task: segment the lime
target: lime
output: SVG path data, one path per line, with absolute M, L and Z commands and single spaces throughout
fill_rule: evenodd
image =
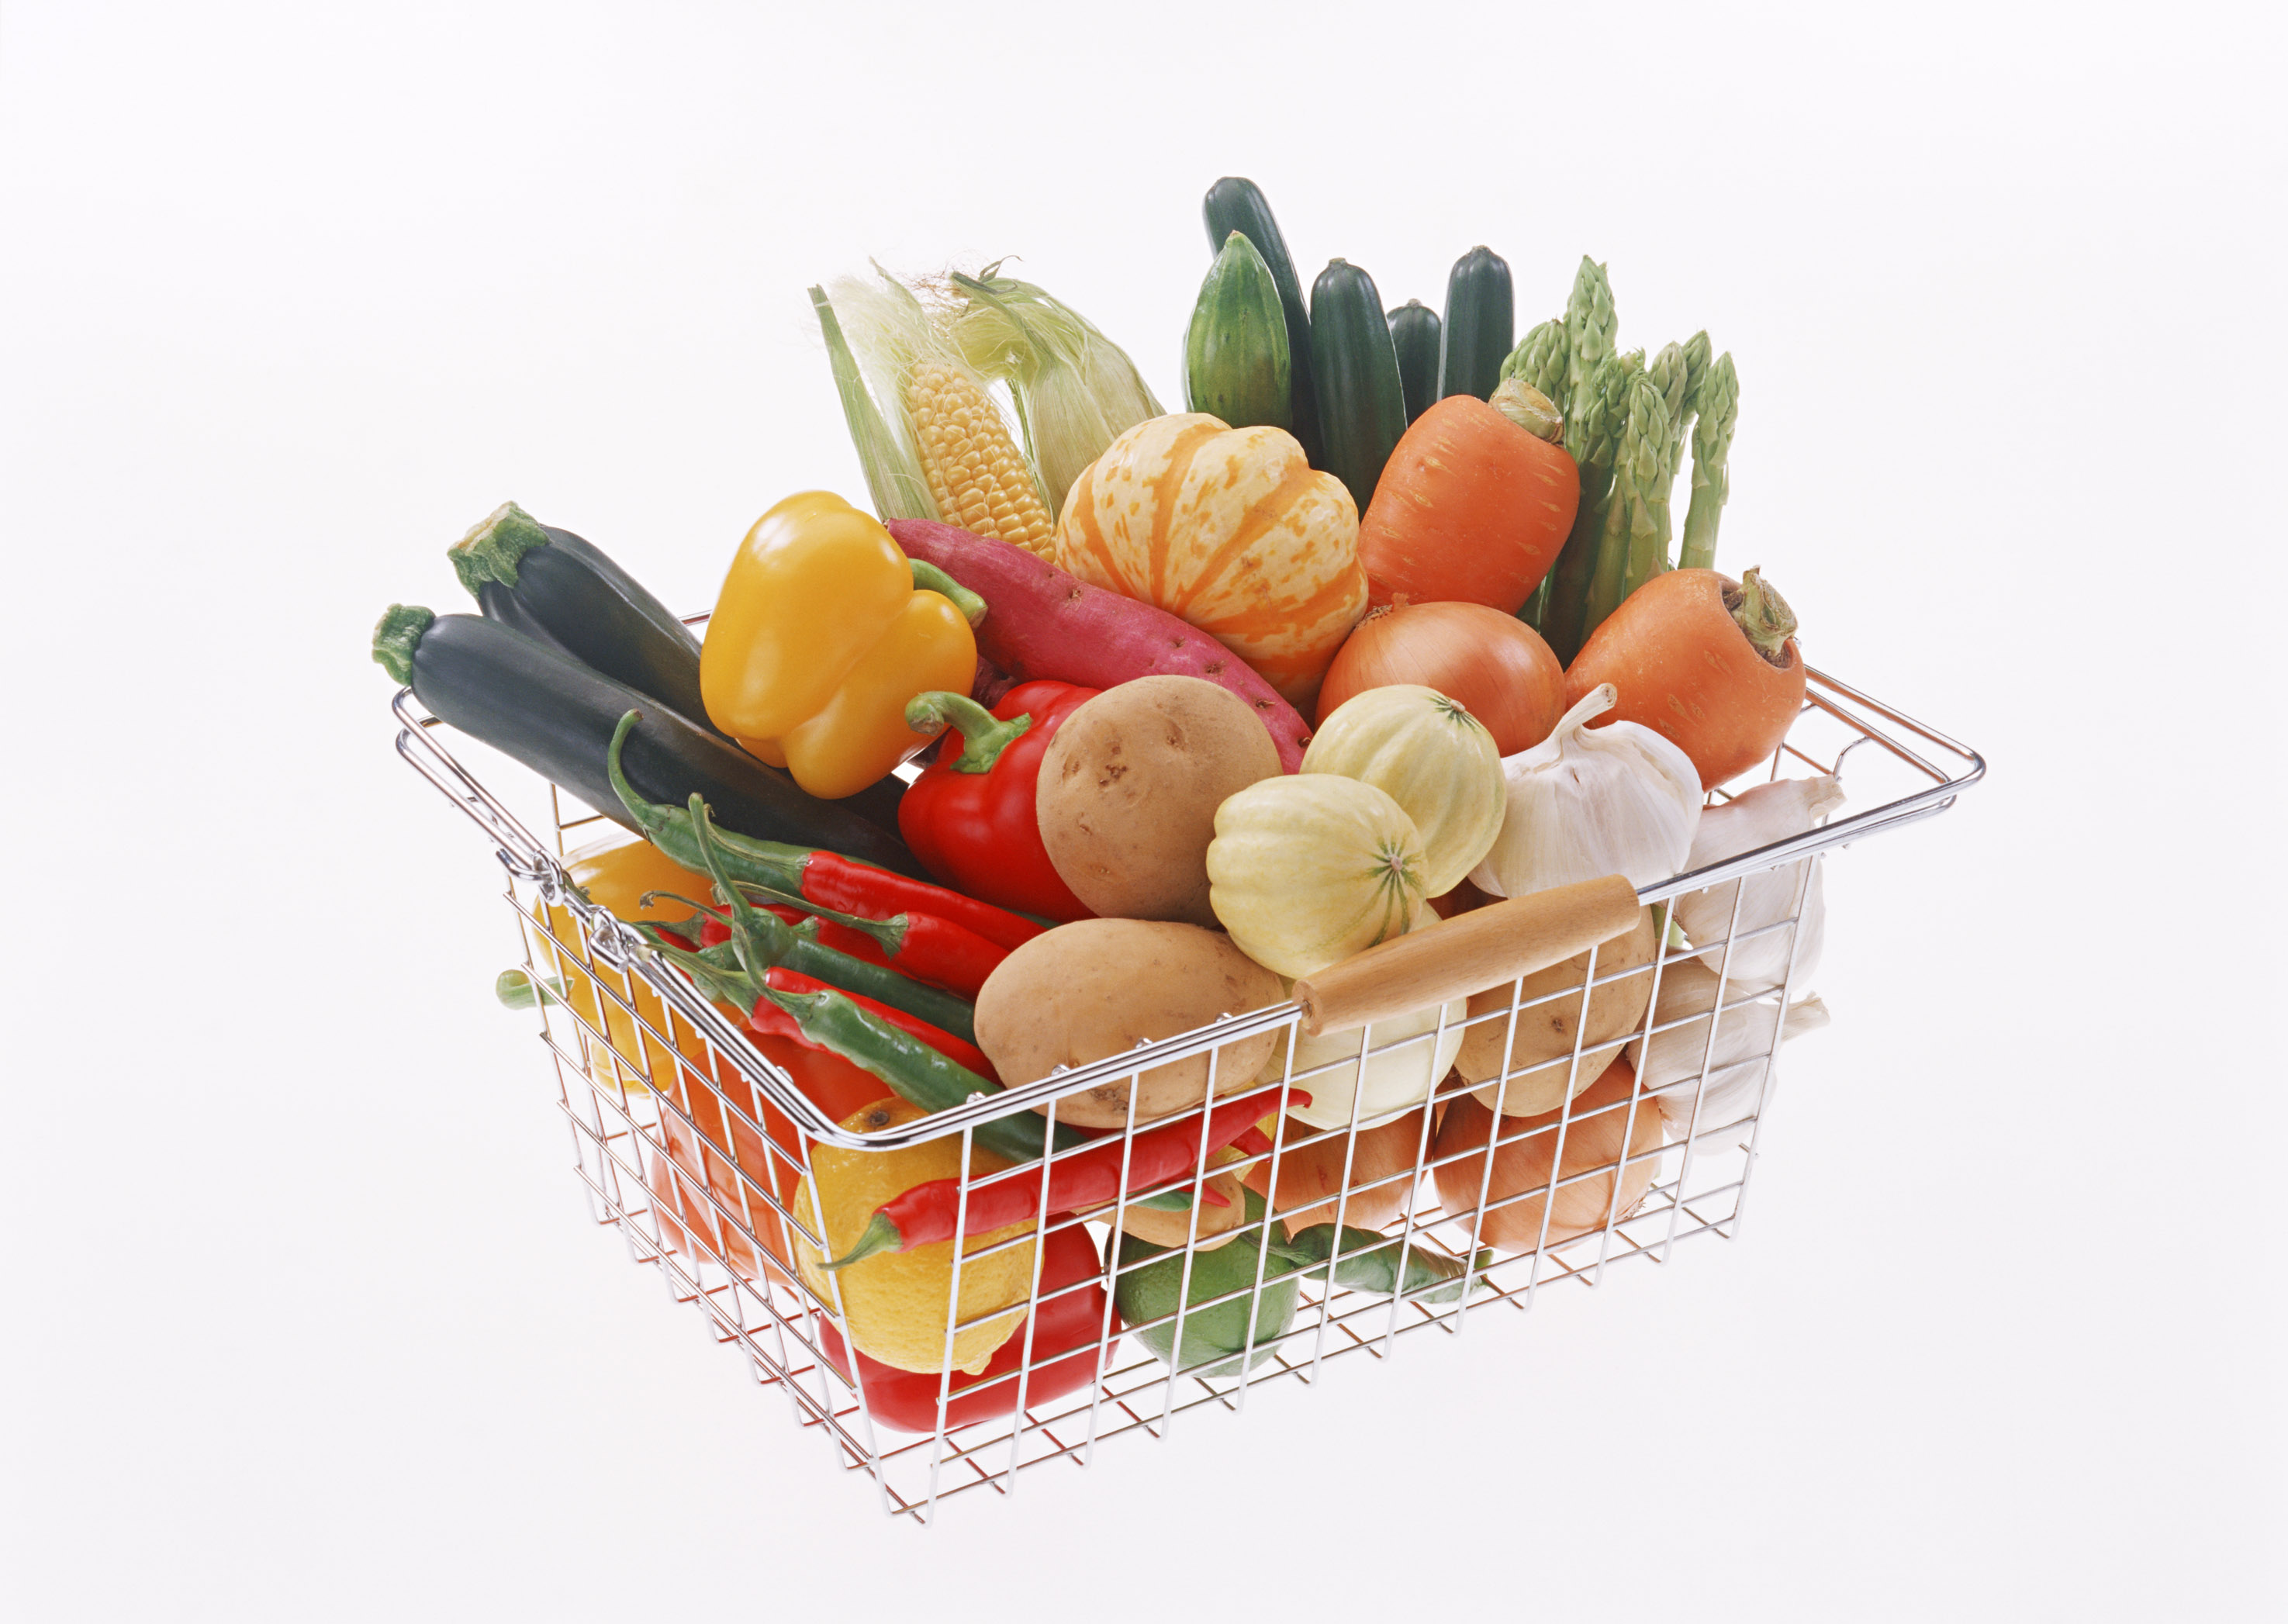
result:
M 1188 1290 L 1184 1279 L 1185 1255 L 1126 1233 L 1117 1236 L 1116 1302 L 1122 1319 L 1131 1327 L 1172 1315 L 1182 1302 L 1198 1303 L 1239 1292 L 1244 1294 L 1185 1314 L 1180 1322 L 1161 1323 L 1131 1333 L 1179 1374 L 1226 1378 L 1243 1374 L 1243 1354 L 1251 1347 L 1259 1349 L 1244 1364 L 1257 1365 L 1272 1356 L 1267 1346 L 1291 1327 L 1299 1303 L 1299 1282 L 1286 1275 L 1297 1265 L 1276 1252 L 1262 1256 L 1265 1205 L 1260 1194 L 1245 1191 L 1245 1227 L 1230 1243 L 1192 1254 Z M 1259 1264 L 1264 1277 L 1260 1290 L 1253 1290 Z

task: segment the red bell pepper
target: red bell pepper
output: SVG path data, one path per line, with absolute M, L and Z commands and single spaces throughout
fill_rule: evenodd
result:
M 1056 872 L 1039 834 L 1036 801 L 1037 776 L 1048 743 L 1065 717 L 1100 691 L 1060 682 L 1037 679 L 1011 688 L 989 711 L 965 695 L 943 692 L 921 693 L 907 706 L 907 720 L 917 731 L 949 727 L 934 757 L 906 793 L 899 807 L 900 829 L 910 848 L 931 873 L 949 886 L 1002 907 L 1068 923 L 1093 916 Z
M 1038 1306 L 977 1375 L 921 1374 L 894 1368 L 861 1352 L 856 1355 L 854 1374 L 873 1420 L 910 1433 L 931 1433 L 938 1427 L 941 1382 L 947 1387 L 943 1424 L 949 1430 L 1013 1414 L 1021 1397 L 1028 1408 L 1048 1403 L 1092 1382 L 1098 1374 L 1106 1348 L 1124 1328 L 1101 1283 L 1102 1264 L 1086 1225 L 1075 1224 L 1046 1236 L 1041 1256 Z M 815 1319 L 822 1353 L 846 1378 L 853 1374 L 851 1357 L 832 1321 L 819 1314 Z M 1033 1368 L 1023 1379 L 1015 1374 L 1029 1359 Z

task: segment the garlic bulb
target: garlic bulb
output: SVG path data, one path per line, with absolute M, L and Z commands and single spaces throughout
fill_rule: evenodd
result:
M 1639 1037 L 1626 1051 L 1645 1091 L 1655 1097 L 1674 1136 L 1686 1132 L 1704 1064 L 1709 1076 L 1700 1111 L 1703 1129 L 1720 1125 L 1751 1109 L 1778 1044 L 1831 1024 L 1830 1011 L 1817 995 L 1807 995 L 1782 1010 L 1776 998 L 1723 983 L 1723 1007 L 1717 1009 L 1718 976 L 1695 959 L 1679 957 L 1664 965 L 1650 1041 Z M 1716 1010 L 1714 1045 L 1710 1042 L 1710 1010 Z
M 1751 1115 L 1768 1105 L 1778 1082 L 1770 1060 L 1759 1058 L 1714 1071 L 1698 1094 L 1698 1130 L 1693 1131 L 1695 1089 L 1691 1081 L 1672 1085 L 1654 1097 L 1670 1141 L 1679 1144 L 1691 1134 L 1696 1158 L 1744 1148 L 1756 1125 Z M 1662 1176 L 1674 1176 L 1674 1169 L 1668 1169 Z
M 1701 812 L 1702 795 L 1697 771 L 1680 747 L 1648 727 L 1622 720 L 1591 731 L 1585 725 L 1617 702 L 1616 687 L 1602 683 L 1569 709 L 1545 741 L 1503 760 L 1507 797 L 1504 820 L 1491 849 L 1469 877 L 1481 889 L 1498 897 L 1523 896 L 1546 888 L 1619 874 L 1640 886 L 1669 877 L 1685 867 Z
M 1776 989 L 1787 978 L 1791 941 L 1799 937 L 1794 969 L 1799 983 L 1815 971 L 1823 946 L 1824 907 L 1822 868 L 1814 859 L 1806 859 L 1676 899 L 1675 918 L 1711 970 L 1724 969 L 1728 981 L 1743 991 Z M 1702 867 L 1807 831 L 1846 799 L 1839 780 L 1829 776 L 1767 782 L 1703 812 L 1686 867 Z M 1729 961 L 1726 963 L 1723 945 L 1728 930 L 1733 935 Z M 1804 887 L 1799 915 L 1797 907 L 1798 886 Z M 1736 926 L 1733 915 L 1736 895 L 1739 905 Z

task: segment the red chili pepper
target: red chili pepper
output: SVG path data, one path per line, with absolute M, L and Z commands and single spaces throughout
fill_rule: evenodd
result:
M 992 970 L 1008 955 L 1008 950 L 957 923 L 926 913 L 910 912 L 877 921 L 806 905 L 807 913 L 775 887 L 743 883 L 742 891 L 758 894 L 765 909 L 810 935 L 821 944 L 973 1001 Z M 727 939 L 727 927 L 719 927 Z
M 1042 1248 L 1036 1308 L 979 1374 L 915 1373 L 891 1367 L 861 1351 L 853 1361 L 838 1330 L 823 1315 L 815 1316 L 822 1351 L 832 1365 L 862 1385 L 867 1409 L 873 1420 L 913 1433 L 931 1433 L 938 1428 L 941 1382 L 946 1389 L 943 1424 L 949 1430 L 1013 1414 L 1021 1398 L 1028 1406 L 1045 1405 L 1095 1380 L 1107 1347 L 1124 1327 L 1101 1282 L 1102 1263 L 1086 1225 L 1075 1224 L 1049 1234 Z M 1014 1373 L 1029 1360 L 1030 1374 L 1021 1379 Z
M 1039 833 L 1036 800 L 1038 772 L 1049 741 L 1066 717 L 1100 691 L 1056 681 L 1036 680 L 1011 688 L 989 711 L 965 695 L 939 692 L 923 693 L 907 706 L 908 723 L 920 730 L 950 725 L 935 757 L 899 803 L 900 831 L 928 871 L 953 887 L 1005 907 L 1065 922 L 1093 916 L 1053 868 Z
M 994 944 L 1011 950 L 1049 928 L 984 901 L 821 851 L 808 853 L 799 867 L 799 894 L 806 901 L 861 917 L 883 918 L 902 912 L 928 912 L 961 924 Z
M 823 990 L 837 992 L 867 1011 L 926 1043 L 956 1063 L 997 1083 L 1000 1081 L 989 1061 L 976 1046 L 910 1014 L 794 971 L 773 966 L 764 971 L 764 984 L 780 993 L 809 994 Z M 808 1044 L 793 1016 L 768 1000 L 759 1000 L 746 1017 L 747 1025 L 757 1031 Z
M 1202 1156 L 1227 1147 L 1270 1110 L 1309 1104 L 1308 1095 L 1283 1083 L 1216 1106 L 1205 1115 L 1137 1133 L 1131 1141 L 1118 1136 L 1052 1162 L 1047 1168 L 1045 1201 L 1039 1175 L 1018 1175 L 968 1190 L 964 1233 L 973 1235 L 1029 1221 L 1044 1210 L 1056 1216 L 1110 1203 L 1120 1199 L 1124 1147 L 1129 1196 L 1141 1194 L 1197 1168 Z M 949 1177 L 913 1186 L 876 1209 L 851 1252 L 826 1266 L 838 1269 L 872 1255 L 953 1239 L 965 1181 Z M 1212 1200 L 1214 1192 L 1201 1185 L 1203 1195 Z

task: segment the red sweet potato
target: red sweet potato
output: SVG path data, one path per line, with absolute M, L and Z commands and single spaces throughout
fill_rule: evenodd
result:
M 1247 702 L 1269 732 L 1285 772 L 1298 771 L 1311 729 L 1303 717 L 1246 663 L 1219 642 L 1161 609 L 1088 584 L 1020 547 L 935 522 L 901 519 L 889 521 L 889 531 L 909 555 L 935 565 L 987 601 L 988 614 L 975 632 L 980 654 L 1018 681 L 1048 677 L 1100 689 L 1150 675 L 1180 675 L 1202 678 L 1224 687 Z

